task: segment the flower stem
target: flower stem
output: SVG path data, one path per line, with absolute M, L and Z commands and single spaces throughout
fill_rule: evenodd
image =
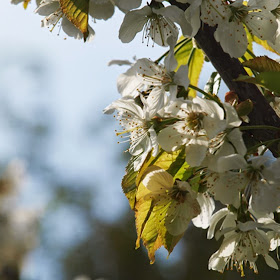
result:
M 201 89 L 191 84 L 189 84 L 189 88 L 191 88 L 201 93 L 209 99 L 216 102 L 217 104 L 223 108 L 221 102 L 218 101 L 220 100 L 218 100 L 213 96 L 211 94 L 207 93 Z
M 264 145 L 269 148 L 269 146 L 270 146 L 277 142 L 280 142 L 280 138 L 276 138 L 278 139 L 275 139 L 259 143 L 258 144 L 253 146 L 248 149 L 247 153 L 249 153 L 253 152 L 259 147 L 263 145 Z

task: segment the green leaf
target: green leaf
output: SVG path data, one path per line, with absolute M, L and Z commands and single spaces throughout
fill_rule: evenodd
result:
M 280 72 L 263 72 L 256 76 L 256 80 L 258 84 L 273 92 L 280 94 Z
M 175 50 L 175 56 L 178 62 L 177 70 L 181 65 L 185 65 L 188 64 L 189 66 L 189 79 L 191 84 L 197 87 L 200 75 L 200 74 L 202 70 L 204 62 L 204 54 L 202 50 L 193 46 L 193 42 L 190 40 L 185 43 Z M 192 97 L 196 97 L 196 91 L 192 89 L 188 89 L 188 95 Z M 182 40 L 183 37 L 179 39 Z
M 280 94 L 280 82 L 279 84 L 280 76 L 280 64 L 276 61 L 269 58 L 265 56 L 260 56 L 262 57 L 257 57 L 248 61 L 244 62 L 243 65 L 261 73 L 255 75 L 255 78 L 247 76 L 241 75 L 235 80 L 237 81 L 241 81 L 256 84 L 265 88 L 273 92 Z
M 89 34 L 88 27 L 88 20 L 89 4 L 89 0 L 59 0 L 62 11 L 69 21 L 73 23 L 77 29 L 78 28 L 83 34 L 84 36 L 84 40 L 85 42 Z
M 131 209 L 134 209 L 135 205 L 135 200 L 137 188 L 136 183 L 136 179 L 138 172 L 134 171 L 133 163 L 134 163 L 133 157 L 129 162 L 126 168 L 126 173 L 122 180 L 122 187 L 123 191 L 127 198 L 129 202 Z
M 138 172 L 134 172 L 133 165 L 134 158 L 131 159 L 126 169 L 126 174 L 123 179 L 122 186 L 124 192 L 129 201 L 131 207 L 135 212 L 135 218 L 137 233 L 136 249 L 140 246 L 140 240 L 142 239 L 144 245 L 147 249 L 149 258 L 152 264 L 155 260 L 155 252 L 162 246 L 164 246 L 170 254 L 183 235 L 174 236 L 167 231 L 165 222 L 167 212 L 170 207 L 177 207 L 176 205 L 177 201 L 163 197 L 160 203 L 156 202 L 148 195 L 150 192 L 142 183 L 142 181 L 147 174 L 152 171 L 158 169 L 163 169 L 168 171 L 175 179 L 186 180 L 193 174 L 193 168 L 189 168 L 189 166 L 185 161 L 185 150 L 183 147 L 182 149 L 174 152 L 168 153 L 160 149 L 160 151 L 156 157 L 151 156 L 151 152 L 147 157 L 144 163 Z
M 243 75 L 241 75 L 234 81 L 239 81 L 243 82 L 252 83 L 263 87 L 269 90 L 270 91 L 280 94 L 280 82 L 279 84 L 280 76 L 280 72 L 263 72 L 259 74 L 257 74 L 255 78 Z

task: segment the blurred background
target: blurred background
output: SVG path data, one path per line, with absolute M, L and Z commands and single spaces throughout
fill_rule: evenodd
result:
M 141 41 L 141 33 L 131 44 L 125 45 L 117 39 L 118 29 L 124 16 L 117 10 L 114 17 L 107 22 L 99 21 L 90 23 L 96 32 L 96 38 L 90 44 L 68 38 L 57 28 L 52 33 L 40 27 L 41 17 L 33 13 L 36 5 L 30 4 L 25 11 L 21 5 L 11 5 L 8 0 L 0 4 L 3 12 L 0 18 L 1 32 L 0 57 L 0 234 L 0 280 L 78 280 L 183 279 L 240 279 L 239 273 L 233 272 L 221 274 L 207 270 L 208 259 L 220 246 L 213 241 L 206 241 L 206 231 L 190 227 L 167 261 L 167 253 L 160 249 L 155 264 L 150 266 L 145 248 L 135 249 L 136 232 L 134 222 L 134 216 L 120 187 L 128 156 L 124 151 L 126 147 L 118 144 L 114 131 L 117 127 L 116 121 L 110 116 L 103 116 L 102 109 L 119 97 L 116 87 L 116 80 L 119 74 L 126 71 L 126 67 L 112 66 L 108 68 L 107 63 L 113 59 L 128 59 L 146 57 L 156 59 L 166 50 L 156 46 L 147 48 Z M 204 74 L 212 70 L 209 62 L 204 69 Z M 246 277 L 255 279 L 254 275 L 249 272 Z

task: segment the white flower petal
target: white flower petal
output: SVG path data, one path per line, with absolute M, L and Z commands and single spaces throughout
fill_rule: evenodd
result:
M 164 101 L 165 91 L 163 87 L 157 87 L 153 88 L 148 97 L 146 101 L 147 105 L 147 109 L 150 116 L 151 117 L 155 116 L 158 111 L 164 106 Z
M 169 152 L 174 151 L 180 148 L 183 144 L 184 143 L 180 133 L 178 133 L 178 132 L 174 126 L 170 126 L 166 128 L 160 131 L 160 132 L 158 135 L 158 141 L 160 145 L 165 151 Z
M 219 24 L 214 34 L 216 41 L 220 43 L 223 50 L 227 53 L 232 57 L 238 58 L 242 56 L 246 51 L 248 43 L 246 33 L 242 23 L 240 22 L 238 23 L 233 21 L 231 22 L 226 22 L 223 24 Z
M 272 42 L 276 41 L 275 40 L 275 36 L 277 29 L 278 26 L 275 18 L 271 13 L 262 11 L 263 12 L 255 12 L 249 13 L 246 17 L 244 22 L 248 28 L 252 33 L 258 37 L 263 40 L 269 40 Z
M 200 138 L 195 138 L 190 140 L 186 145 L 185 151 L 186 153 L 186 161 L 191 167 L 200 166 L 206 155 L 206 153 L 208 146 L 208 139 L 207 141 L 206 137 L 198 137 Z
M 120 40 L 124 43 L 128 43 L 133 40 L 137 33 L 141 31 L 148 20 L 147 16 L 152 14 L 152 10 L 150 7 L 146 6 L 139 10 L 137 10 L 131 11 L 126 14 L 122 24 L 119 31 L 119 36 Z
M 198 193 L 197 196 L 197 200 L 200 206 L 201 210 L 201 212 L 196 218 L 192 219 L 193 224 L 197 227 L 199 227 L 205 229 L 209 227 L 210 223 L 210 219 L 215 208 L 215 203 L 213 199 L 208 195 L 206 193 L 200 194 L 202 193 Z
M 116 4 L 120 9 L 125 10 L 131 10 L 137 8 L 141 5 L 142 0 L 114 0 Z
M 198 203 L 197 200 L 192 198 L 191 196 L 187 194 L 185 202 L 181 203 L 174 201 L 170 204 L 169 208 L 167 211 L 167 215 L 165 219 L 165 224 L 167 229 L 169 233 L 175 236 L 177 236 L 185 232 L 192 218 L 196 217 L 200 212 L 200 208 Z
M 227 134 L 227 138 L 229 142 L 233 145 L 236 150 L 237 153 L 242 156 L 245 156 L 246 152 L 247 154 L 247 149 L 243 140 L 242 133 L 239 129 L 240 128 L 235 128 L 237 129 L 233 129 L 230 133 Z
M 277 270 L 279 269 L 278 264 L 276 262 L 270 255 L 266 254 L 265 253 L 264 257 L 266 264 L 272 268 L 276 269 Z
M 173 187 L 174 181 L 173 177 L 169 173 L 162 169 L 157 169 L 159 170 L 154 170 L 148 173 L 145 177 L 142 182 L 145 187 L 149 190 L 154 193 L 165 193 L 165 191 L 170 189 Z M 147 173 L 149 169 L 148 167 L 147 171 Z
M 173 82 L 177 85 L 184 86 L 187 91 L 190 82 L 188 76 L 188 65 L 182 65 L 175 74 L 173 80 Z
M 223 208 L 219 210 L 214 214 L 213 214 L 210 220 L 210 225 L 207 234 L 207 239 L 212 239 L 214 236 L 215 230 L 217 225 L 219 221 L 225 217 L 225 216 L 229 214 L 229 212 L 228 208 Z
M 114 4 L 109 0 L 105 1 L 107 2 L 102 1 L 101 3 L 94 1 L 96 0 L 91 0 L 89 3 L 89 15 L 96 19 L 102 19 L 106 20 L 112 17 L 114 13 L 114 8 L 115 10 Z
M 231 155 L 219 158 L 218 161 L 219 168 L 219 172 L 222 173 L 226 171 L 240 169 L 245 168 L 247 167 L 247 163 L 243 156 L 238 154 L 233 154 Z

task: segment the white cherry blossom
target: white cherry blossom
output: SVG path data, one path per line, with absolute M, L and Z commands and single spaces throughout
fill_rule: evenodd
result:
M 123 43 L 127 43 L 133 40 L 137 33 L 143 30 L 143 34 L 142 41 L 147 40 L 147 44 L 149 44 L 149 39 L 153 40 L 157 44 L 161 46 L 168 46 L 167 39 L 171 36 L 177 40 L 179 31 L 175 24 L 176 23 L 180 25 L 182 30 L 183 34 L 189 33 L 189 29 L 190 27 L 184 16 L 184 12 L 176 6 L 169 6 L 165 7 L 159 3 L 159 8 L 155 8 L 151 6 L 145 6 L 139 10 L 135 10 L 131 11 L 126 14 L 122 24 L 119 31 L 119 37 Z
M 192 219 L 193 224 L 197 227 L 205 229 L 209 227 L 211 218 L 213 213 L 215 209 L 215 203 L 212 197 L 211 197 L 206 193 L 198 193 L 197 196 L 197 200 L 199 204 L 201 211 L 201 213 L 196 217 Z
M 76 39 L 84 39 L 84 36 L 81 31 L 74 26 L 67 18 L 63 13 L 59 4 L 59 0 L 43 0 L 35 11 L 37 14 L 41 15 L 46 17 L 41 21 L 41 26 L 49 28 L 51 32 L 52 32 L 57 25 L 61 26 L 63 30 L 67 35 Z M 91 41 L 94 37 L 95 32 L 94 31 L 89 25 L 88 28 L 89 33 L 87 39 L 87 41 Z
M 238 116 L 237 112 L 236 112 L 235 108 L 228 103 L 224 103 L 223 106 L 225 110 L 226 114 L 226 129 L 213 138 L 209 142 L 209 147 L 207 155 L 205 159 L 202 164 L 202 165 L 207 167 L 210 170 L 218 172 L 218 165 L 217 167 L 218 159 L 222 157 L 237 153 L 245 157 L 247 150 L 245 144 L 243 140 L 242 133 L 238 128 L 242 122 Z
M 218 134 L 226 128 L 226 122 L 224 119 L 224 110 L 215 102 L 197 97 L 190 101 L 191 100 L 183 101 L 175 101 L 168 107 L 166 109 L 167 114 L 171 117 L 179 119 L 176 123 L 165 128 L 159 133 L 158 138 L 160 144 L 163 149 L 168 152 L 178 150 L 181 146 L 185 146 L 186 154 L 186 162 L 191 166 L 199 166 L 205 158 L 210 139 L 214 138 Z
M 145 107 L 143 109 L 135 103 L 134 99 L 120 99 L 115 101 L 104 109 L 104 113 L 110 114 L 114 112 L 115 110 L 119 111 L 117 118 L 124 130 L 116 133 L 124 139 L 128 139 L 123 142 L 130 141 L 130 146 L 129 150 L 130 154 L 136 157 L 134 161 L 134 167 L 135 171 L 139 170 L 149 152 L 152 151 L 152 155 L 155 156 L 157 155 L 158 151 L 157 137 L 152 124 L 151 121 L 152 116 L 147 111 Z
M 263 156 L 252 158 L 248 163 L 241 155 L 235 154 L 218 158 L 218 166 L 219 172 L 212 172 L 207 178 L 208 191 L 218 200 L 225 204 L 231 204 L 237 208 L 240 206 L 240 192 L 244 193 L 244 196 L 254 211 L 265 214 L 275 211 L 280 205 L 280 182 L 279 173 L 278 173 L 280 161 L 278 160 L 272 162 L 269 158 Z
M 188 65 L 181 65 L 179 69 L 175 72 L 174 71 L 177 66 L 177 62 L 173 54 L 175 42 L 169 41 L 169 37 L 168 41 L 171 45 L 169 54 L 164 61 L 164 65 L 156 63 L 148 59 L 144 58 L 137 60 L 125 73 L 120 75 L 117 82 L 119 92 L 121 93 L 123 97 L 130 97 L 134 98 L 141 94 L 142 101 L 149 109 L 149 114 L 154 115 L 157 113 L 171 100 L 175 100 L 177 93 L 177 86 L 183 86 L 187 90 L 189 84 L 188 73 Z M 166 95 L 168 91 L 170 95 Z
M 201 26 L 201 21 L 211 26 L 214 26 L 221 22 L 226 12 L 226 5 L 220 0 L 182 0 L 177 2 L 188 3 L 191 5 L 186 9 L 185 14 L 185 16 L 187 20 L 190 24 L 192 28 L 192 33 L 187 35 L 192 37 L 196 35 L 198 31 Z
M 243 5 L 243 0 L 237 0 L 228 6 L 223 22 L 219 23 L 214 35 L 216 40 L 220 43 L 224 51 L 230 54 L 230 56 L 238 58 L 244 54 L 247 48 L 248 42 L 246 32 L 244 26 L 246 26 L 251 33 L 263 40 L 271 40 L 273 43 L 275 40 L 277 25 L 275 18 L 270 12 L 269 7 L 272 8 L 274 7 L 268 3 L 276 1 L 266 0 L 261 1 L 257 0 L 249 0 L 247 5 Z
M 249 263 L 251 269 L 256 273 L 258 273 L 256 262 L 259 255 L 263 256 L 268 266 L 278 270 L 278 265 L 269 254 L 269 249 L 270 245 L 269 240 L 267 236 L 264 231 L 257 229 L 257 225 L 252 222 L 247 222 L 245 223 L 240 223 L 234 228 L 226 233 L 225 237 L 219 250 L 212 255 L 209 260 L 209 269 L 215 270 L 223 272 L 226 267 L 232 269 L 235 267 L 241 273 L 241 277 L 245 275 L 244 270 L 245 265 Z
M 275 0 L 275 1 L 277 5 L 275 9 L 275 5 L 270 9 L 272 14 L 275 16 L 277 24 L 278 24 L 278 29 L 277 29 L 275 42 L 268 40 L 269 45 L 275 50 L 279 53 L 280 53 L 280 0 Z M 278 106 L 278 110 L 279 112 L 279 108 Z
M 110 0 L 90 0 L 89 3 L 89 15 L 95 19 L 102 19 L 106 20 L 112 17 L 114 13 L 115 7 L 114 3 Z

